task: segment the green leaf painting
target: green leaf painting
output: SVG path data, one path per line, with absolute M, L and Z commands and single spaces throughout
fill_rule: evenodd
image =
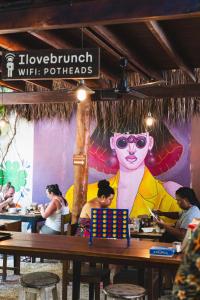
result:
M 5 106 L 4 105 L 0 105 L 0 116 L 3 116 L 5 113 Z
M 21 170 L 20 167 L 20 165 L 18 161 L 10 162 L 12 161 L 6 161 L 4 167 L 1 166 L 0 169 L 0 185 L 4 185 L 8 182 L 12 182 L 11 183 L 15 188 L 15 189 L 17 193 L 20 189 L 20 188 L 25 186 L 26 184 L 27 173 L 25 170 Z

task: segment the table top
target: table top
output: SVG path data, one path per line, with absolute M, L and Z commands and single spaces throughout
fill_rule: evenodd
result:
M 136 262 L 154 265 L 155 266 L 161 264 L 179 266 L 181 259 L 181 254 L 170 257 L 150 256 L 149 252 L 149 248 L 153 246 L 171 246 L 171 244 L 141 240 L 131 239 L 130 246 L 127 248 L 126 240 L 94 239 L 93 246 L 88 246 L 88 238 L 64 236 L 59 235 L 55 236 L 47 235 L 13 232 L 12 235 L 12 239 L 0 242 L 0 253 L 6 253 L 25 254 L 30 255 L 56 258 L 61 259 L 78 259 L 84 261 L 90 261 L 122 263 L 130 264 Z
M 8 219 L 17 220 L 26 221 L 32 219 L 43 219 L 40 213 L 36 213 L 32 212 L 24 214 L 23 215 L 20 211 L 16 213 L 14 213 L 4 212 L 0 213 L 0 219 Z

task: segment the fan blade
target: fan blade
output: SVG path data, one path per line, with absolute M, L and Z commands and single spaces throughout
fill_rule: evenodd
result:
M 148 96 L 144 94 L 143 93 L 136 90 L 134 89 L 136 88 L 130 88 L 128 93 L 127 94 L 131 95 L 137 98 L 144 99 L 144 98 L 148 98 Z
M 101 100 L 105 101 L 110 100 L 117 100 L 123 97 L 122 96 L 122 95 L 118 93 L 115 89 L 106 89 L 104 90 L 95 90 L 95 94 L 92 95 L 92 100 L 96 101 Z
M 146 83 L 142 84 L 139 85 L 134 87 L 134 89 L 136 89 L 140 87 L 145 87 L 158 86 L 164 84 L 166 84 L 166 81 L 164 80 L 159 80 L 157 81 L 150 81 Z

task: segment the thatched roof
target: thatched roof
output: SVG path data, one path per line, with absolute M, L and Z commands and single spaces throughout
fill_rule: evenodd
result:
M 115 128 L 119 125 L 119 120 L 124 120 L 124 122 L 130 123 L 134 122 L 139 128 L 144 119 L 147 115 L 149 111 L 155 119 L 163 120 L 164 119 L 174 123 L 178 122 L 182 123 L 190 119 L 194 115 L 200 113 L 200 97 L 164 98 L 159 98 L 137 99 L 130 95 L 115 101 L 92 101 L 92 107 L 91 114 L 93 119 L 94 119 L 105 128 Z M 47 118 L 56 118 L 69 121 L 73 112 L 76 110 L 77 102 L 66 102 L 64 103 L 57 103 L 26 105 L 18 105 L 6 106 L 6 110 L 8 114 L 13 111 L 18 113 L 19 116 L 28 120 L 39 120 Z M 163 75 L 168 85 L 184 83 L 183 84 L 190 82 L 190 80 L 181 70 L 173 71 L 165 71 Z M 129 75 L 129 83 L 136 86 L 144 82 L 137 73 Z M 66 84 L 61 81 L 55 81 L 54 85 L 54 89 L 57 90 L 68 87 Z M 200 80 L 200 72 L 197 68 L 195 74 L 198 83 Z M 29 84 L 27 90 L 32 91 L 36 87 Z

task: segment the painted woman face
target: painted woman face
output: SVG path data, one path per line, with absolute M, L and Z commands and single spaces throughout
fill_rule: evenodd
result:
M 117 133 L 116 132 L 112 138 L 111 136 L 110 142 L 111 148 L 115 150 L 118 160 L 119 160 L 120 168 L 122 168 L 130 170 L 134 170 L 141 166 L 144 162 L 146 156 L 149 150 L 151 150 L 153 146 L 153 137 L 150 136 L 148 132 L 145 133 L 135 134 L 124 133 L 126 134 Z

